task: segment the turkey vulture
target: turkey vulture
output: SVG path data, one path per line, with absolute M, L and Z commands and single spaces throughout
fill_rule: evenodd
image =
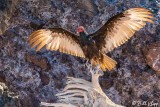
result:
M 36 47 L 36 51 L 38 51 L 44 47 L 48 50 L 58 50 L 61 52 L 80 57 L 84 58 L 90 61 L 93 66 L 97 66 L 96 65 L 100 66 L 101 70 L 105 71 L 107 70 L 111 70 L 115 67 L 116 63 L 116 62 L 105 54 L 106 53 L 111 51 L 115 48 L 123 44 L 124 43 L 133 36 L 135 32 L 139 30 L 145 26 L 147 22 L 149 22 L 153 23 L 152 18 L 153 18 L 152 14 L 148 9 L 142 8 L 132 8 L 128 10 L 127 10 L 116 15 L 112 17 L 98 30 L 95 33 L 87 35 L 83 26 L 81 26 L 77 29 L 78 35 L 77 35 L 66 30 L 62 28 L 55 28 L 41 29 L 33 32 L 28 39 L 29 43 L 30 44 L 32 48 Z

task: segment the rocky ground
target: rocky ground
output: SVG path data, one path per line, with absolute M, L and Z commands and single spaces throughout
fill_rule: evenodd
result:
M 20 97 L 15 99 L 2 93 L 0 96 L 0 107 L 39 107 L 40 102 L 55 102 L 57 98 L 53 95 L 62 90 L 65 85 L 67 75 L 68 76 L 82 78 L 89 81 L 91 78 L 85 65 L 85 61 L 83 59 L 60 53 L 43 50 L 37 53 L 27 45 L 27 38 L 33 31 L 41 28 L 62 27 L 67 29 L 75 33 L 76 29 L 79 25 L 83 25 L 86 29 L 88 33 L 93 33 L 105 23 L 105 21 L 115 14 L 119 12 L 123 11 L 132 7 L 144 7 L 150 9 L 154 14 L 154 24 L 147 24 L 145 28 L 136 33 L 134 37 L 125 44 L 109 53 L 107 54 L 115 59 L 118 63 L 112 73 L 106 73 L 100 79 L 100 83 L 104 91 L 111 100 L 118 104 L 120 104 L 129 107 L 137 107 L 138 103 L 146 101 L 148 103 L 155 102 L 160 104 L 160 81 L 159 77 L 160 71 L 160 0 L 74 0 L 2 0 L 0 3 L 0 34 L 1 32 L 0 41 L 0 81 L 6 84 L 11 92 L 16 93 Z M 150 105 L 145 105 L 142 107 L 147 107 Z

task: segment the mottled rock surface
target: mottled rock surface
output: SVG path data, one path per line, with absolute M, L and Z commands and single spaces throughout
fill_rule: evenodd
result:
M 16 4 L 17 6 L 19 2 L 17 2 L 21 0 L 13 0 L 15 1 L 11 0 L 0 0 L 0 20 L 1 18 L 0 23 L 0 35 L 4 33 L 8 28 L 10 25 L 9 21 L 12 16 L 14 13 L 16 9 Z
M 0 82 L 0 107 L 17 107 L 18 105 L 17 106 L 18 102 L 18 95 L 17 95 L 9 90 L 8 88 L 4 83 Z
M 154 43 L 150 45 L 144 49 L 144 53 L 146 57 L 147 64 L 151 67 L 156 71 L 157 71 L 158 74 L 160 74 L 160 41 L 155 43 Z
M 39 56 L 32 54 L 27 53 L 26 55 L 25 53 L 25 57 L 26 61 L 27 61 L 34 64 L 35 65 L 39 67 L 43 70 L 48 70 L 50 68 L 50 64 L 49 64 L 47 59 L 44 57 Z
M 103 77 L 100 78 L 100 83 L 104 91 L 110 99 L 116 103 L 129 107 L 137 107 L 137 105 L 132 105 L 134 101 L 145 101 L 149 102 L 153 101 L 155 102 L 159 102 L 160 96 L 159 81 L 158 77 L 152 68 L 148 66 L 145 60 L 145 57 L 142 50 L 147 46 L 152 43 L 156 42 L 160 40 L 160 35 L 159 31 L 160 27 L 160 17 L 159 0 L 93 0 L 94 6 L 98 11 L 93 14 L 95 15 L 88 16 L 84 11 L 86 6 L 84 6 L 82 11 L 79 6 L 78 8 L 77 0 L 19 0 L 17 4 L 13 6 L 7 5 L 9 10 L 15 9 L 12 15 L 6 13 L 5 9 L 0 10 L 2 13 L 0 17 L 6 14 L 11 17 L 7 20 L 7 24 L 0 24 L 0 31 L 2 26 L 7 28 L 0 37 L 0 74 L 3 74 L 3 79 L 7 85 L 9 89 L 19 94 L 18 102 L 13 103 L 11 107 L 39 107 L 40 102 L 54 102 L 58 99 L 55 96 L 55 94 L 64 88 L 67 76 L 71 76 L 77 78 L 81 78 L 87 80 L 91 79 L 89 72 L 85 65 L 85 60 L 75 57 L 57 52 L 54 52 L 43 50 L 37 53 L 27 45 L 27 39 L 30 34 L 35 30 L 42 28 L 57 27 L 62 27 L 76 33 L 76 30 L 79 25 L 83 25 L 86 29 L 88 33 L 93 33 L 98 29 L 112 16 L 127 9 L 134 7 L 144 7 L 149 9 L 153 11 L 155 24 L 148 24 L 140 31 L 135 33 L 134 37 L 125 44 L 109 53 L 107 54 L 115 59 L 119 63 L 113 71 L 113 73 L 105 73 Z M 44 70 L 34 64 L 27 62 L 24 55 L 32 53 L 36 56 L 45 57 L 48 61 L 51 66 L 49 70 Z M 4 18 L 0 18 L 0 22 L 4 22 Z M 90 8 L 94 11 L 97 10 Z

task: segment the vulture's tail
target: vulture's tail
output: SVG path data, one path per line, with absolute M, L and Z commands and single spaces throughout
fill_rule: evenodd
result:
M 102 53 L 101 55 L 102 55 L 101 59 L 97 58 L 92 59 L 91 62 L 94 66 L 97 65 L 99 65 L 102 71 L 110 70 L 108 71 L 110 71 L 116 66 L 117 62 L 106 55 Z

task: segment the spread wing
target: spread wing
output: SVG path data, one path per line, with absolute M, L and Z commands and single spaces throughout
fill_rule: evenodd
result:
M 95 42 L 100 51 L 108 52 L 121 45 L 124 43 L 134 35 L 134 33 L 142 28 L 146 25 L 146 22 L 150 22 L 153 23 L 153 21 L 151 19 L 153 18 L 152 13 L 148 10 L 144 8 L 132 8 L 116 15 L 111 18 L 96 32 L 90 35 L 89 35 Z
M 82 49 L 81 49 L 79 40 L 78 36 L 77 36 L 74 34 L 68 31 L 61 28 L 54 28 L 50 29 L 44 29 L 38 30 L 33 32 L 28 39 L 29 43 L 30 44 L 32 48 L 36 47 L 36 51 L 38 51 L 44 47 L 46 47 L 47 50 L 59 50 L 61 52 L 77 56 L 81 57 L 85 57 L 85 56 Z

